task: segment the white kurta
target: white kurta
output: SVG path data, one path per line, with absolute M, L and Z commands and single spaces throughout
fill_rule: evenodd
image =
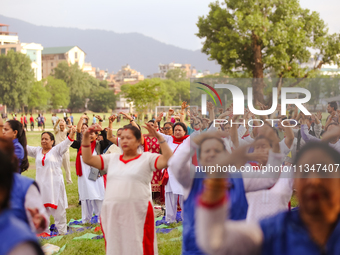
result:
M 107 182 L 106 191 L 101 213 L 101 222 L 106 241 L 106 254 L 142 255 L 143 254 L 158 254 L 157 245 L 157 239 L 154 224 L 154 219 L 151 196 L 150 184 L 153 175 L 153 171 L 156 171 L 156 165 L 159 154 L 144 152 L 137 157 L 128 161 L 122 159 L 123 155 L 115 154 L 109 154 L 101 155 L 103 162 L 102 169 L 107 171 Z
M 82 176 L 78 177 L 78 182 L 79 200 L 83 201 L 84 200 L 103 200 L 105 192 L 103 178 L 101 177 L 99 178 L 95 181 L 88 179 L 90 172 L 91 167 L 83 162 L 83 160 L 82 156 L 80 156 L 82 171 Z M 95 157 L 97 154 L 95 150 L 94 149 L 93 154 Z
M 64 207 L 67 208 L 68 206 L 67 198 L 65 188 L 62 170 L 61 167 L 63 154 L 68 150 L 73 141 L 67 139 L 55 146 L 47 153 L 44 155 L 42 152 L 42 148 L 40 147 L 27 146 L 27 150 L 28 156 L 35 157 L 36 169 L 36 181 L 39 186 L 43 203 L 45 207 L 50 207 L 57 210 L 58 205 L 58 201 L 62 201 Z
M 165 192 L 172 192 L 173 194 L 182 195 L 184 194 L 182 185 L 179 183 L 173 173 L 172 169 L 173 168 L 169 166 L 168 169 L 169 179 L 166 185 L 165 186 Z M 174 141 L 173 137 L 168 135 L 162 134 L 160 133 L 166 141 L 168 145 L 172 151 L 173 153 L 180 144 L 176 143 L 174 143 Z

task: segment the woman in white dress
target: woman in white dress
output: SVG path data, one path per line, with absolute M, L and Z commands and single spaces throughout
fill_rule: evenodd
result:
M 101 214 L 101 223 L 106 242 L 106 253 L 109 254 L 139 255 L 144 254 L 158 254 L 155 229 L 154 224 L 154 218 L 150 185 L 154 171 L 167 167 L 167 163 L 172 154 L 171 150 L 161 135 L 154 130 L 148 123 L 146 127 L 150 133 L 158 139 L 162 151 L 162 155 L 148 152 L 138 153 L 138 148 L 141 142 L 141 133 L 139 129 L 133 126 L 126 126 L 122 132 L 120 140 L 120 145 L 123 151 L 123 156 L 116 153 L 96 156 L 92 155 L 90 148 L 90 134 L 97 130 L 90 128 L 85 132 L 82 143 L 82 150 L 84 162 L 89 165 L 102 170 L 107 170 L 107 184 L 105 196 Z
M 66 209 L 68 205 L 64 182 L 63 174 L 61 169 L 63 154 L 67 151 L 74 140 L 76 128 L 72 127 L 69 135 L 67 139 L 55 146 L 54 147 L 55 142 L 54 135 L 49 132 L 43 132 L 41 136 L 41 147 L 27 146 L 27 150 L 28 156 L 35 158 L 36 168 L 36 181 L 39 185 L 42 199 L 48 215 L 52 215 L 54 218 L 56 226 L 60 234 L 66 234 L 67 230 L 66 219 Z
M 183 188 L 181 184 L 176 180 L 174 173 L 173 167 L 170 167 L 167 169 L 169 177 L 167 184 L 165 186 L 165 194 L 166 216 L 166 221 L 171 223 L 176 221 L 177 207 L 177 201 L 178 201 L 183 211 Z M 170 136 L 163 134 L 159 133 L 165 140 L 169 145 L 174 154 L 175 154 L 178 147 L 182 144 L 184 140 L 188 138 L 186 125 L 181 122 L 177 122 L 173 127 L 173 131 L 174 135 Z
M 78 184 L 79 200 L 81 201 L 82 217 L 82 223 L 87 223 L 91 222 L 93 214 L 99 218 L 104 198 L 105 190 L 104 185 L 104 181 L 102 177 L 98 175 L 99 171 L 98 169 L 94 169 L 83 161 L 81 142 L 79 141 L 75 141 L 72 146 L 74 148 L 78 148 L 79 150 L 77 154 L 76 163 L 76 173 L 78 177 Z M 93 125 L 98 131 L 90 133 L 90 146 L 92 155 L 100 155 L 106 146 L 106 135 L 104 132 L 105 141 L 98 141 L 97 139 L 99 131 L 102 131 L 102 127 L 98 124 Z

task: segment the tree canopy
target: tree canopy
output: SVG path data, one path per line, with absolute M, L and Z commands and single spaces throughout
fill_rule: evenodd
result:
M 64 81 L 67 85 L 70 91 L 70 102 L 68 107 L 73 110 L 85 107 L 86 98 L 88 98 L 92 89 L 94 85 L 97 86 L 100 82 L 93 77 L 92 77 L 87 73 L 82 72 L 82 71 L 76 63 L 69 66 L 66 61 L 58 64 L 58 66 L 53 70 L 53 75 L 56 79 L 60 79 Z
M 160 97 L 162 93 L 160 90 L 160 83 L 158 79 L 148 79 L 141 81 L 135 85 L 125 84 L 121 86 L 122 95 L 130 102 L 134 102 L 135 107 L 137 112 L 142 113 L 146 113 L 150 109 L 154 107 L 159 103 Z
M 50 93 L 51 96 L 50 103 L 52 109 L 58 109 L 61 107 L 66 109 L 69 104 L 70 100 L 69 89 L 64 81 L 60 79 L 56 79 L 52 76 L 48 76 L 43 82 L 44 82 L 46 90 Z
M 34 82 L 34 73 L 31 67 L 31 60 L 27 55 L 10 50 L 6 55 L 0 55 L 0 102 L 4 104 L 13 109 L 20 108 L 28 104 L 28 96 L 31 88 Z
M 46 89 L 41 81 L 38 81 L 34 82 L 29 94 L 28 99 L 28 109 L 30 110 L 35 109 L 44 110 L 48 107 L 48 103 L 51 97 L 51 95 Z
M 255 99 L 263 102 L 263 91 L 264 85 L 261 79 L 265 77 L 266 73 L 272 72 L 278 78 L 299 78 L 297 82 L 304 78 L 310 77 L 314 71 L 321 68 L 323 64 L 339 64 L 340 42 L 339 34 L 329 34 L 327 27 L 317 12 L 311 12 L 310 10 L 301 8 L 298 0 L 252 0 L 248 1 L 224 0 L 223 3 L 215 2 L 210 4 L 210 10 L 208 15 L 199 17 L 197 24 L 199 31 L 196 36 L 205 40 L 201 51 L 210 56 L 210 60 L 216 60 L 221 66 L 224 73 L 240 72 L 248 74 L 247 76 L 260 79 L 254 79 L 253 86 Z M 316 65 L 312 68 L 305 68 L 300 65 L 307 62 L 311 59 L 311 49 L 315 52 Z
M 185 80 L 187 79 L 186 76 L 186 71 L 185 71 L 181 69 L 177 68 L 175 69 L 169 70 L 166 74 L 166 78 L 169 79 L 170 79 L 176 82 Z
M 113 90 L 108 90 L 108 89 L 101 86 L 93 92 L 91 94 L 89 98 L 90 99 L 89 103 L 89 107 L 92 111 L 99 112 L 107 112 L 116 108 L 116 97 Z

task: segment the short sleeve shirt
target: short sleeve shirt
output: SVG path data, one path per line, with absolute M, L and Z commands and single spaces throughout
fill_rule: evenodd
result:
M 106 199 L 126 201 L 132 199 L 142 199 L 149 200 L 151 195 L 150 184 L 154 171 L 159 170 L 156 166 L 160 155 L 155 153 L 144 152 L 135 158 L 128 160 L 123 160 L 123 155 L 115 154 L 109 154 L 101 155 L 102 163 L 102 170 L 107 170 L 107 178 Z

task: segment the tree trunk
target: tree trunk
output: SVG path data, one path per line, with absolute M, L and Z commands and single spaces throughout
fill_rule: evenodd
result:
M 256 36 L 254 32 L 252 34 L 252 45 L 254 62 L 253 77 L 252 88 L 253 86 L 253 96 L 255 103 L 256 106 L 257 102 L 264 103 L 263 88 L 264 90 L 265 85 L 263 81 L 264 76 L 263 73 L 262 53 L 261 51 L 262 49 L 260 44 L 259 43 L 259 39 L 257 35 Z

